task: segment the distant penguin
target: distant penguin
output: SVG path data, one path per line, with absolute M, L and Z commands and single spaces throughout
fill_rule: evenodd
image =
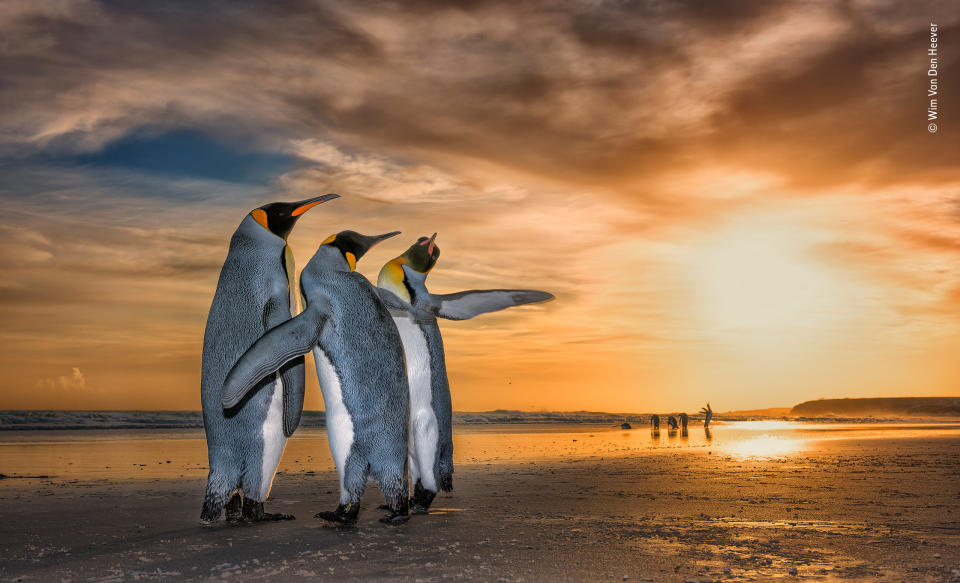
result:
M 437 319 L 465 320 L 483 313 L 498 311 L 513 306 L 551 300 L 554 296 L 546 292 L 529 290 L 476 290 L 440 295 L 430 294 L 425 285 L 425 278 L 436 263 L 440 252 L 433 237 L 421 237 L 404 253 L 385 264 L 378 277 L 378 286 L 385 292 L 383 296 L 391 306 L 391 312 L 403 340 L 410 391 L 410 440 L 409 453 L 411 480 L 415 485 L 410 510 L 419 513 L 426 513 L 439 490 L 452 491 L 453 457 L 452 424 L 452 404 L 446 368 L 443 343 Z
M 704 414 L 704 427 L 709 428 L 712 419 L 713 413 L 709 403 L 707 403 L 706 407 L 700 409 L 700 413 Z
M 359 503 L 369 476 L 373 477 L 386 497 L 391 513 L 380 520 L 398 524 L 408 516 L 407 451 L 408 389 L 401 337 L 376 288 L 363 276 L 355 271 L 357 261 L 372 245 L 399 233 L 395 232 L 373 237 L 343 230 L 325 240 L 301 273 L 301 287 L 305 305 L 302 313 L 268 332 L 243 355 L 227 376 L 223 389 L 225 402 L 241 400 L 258 378 L 276 371 L 292 360 L 313 350 L 319 382 L 324 398 L 329 445 L 340 479 L 340 502 L 335 511 L 318 513 L 317 517 L 333 522 L 351 524 L 357 522 Z
M 208 449 L 209 472 L 201 518 L 204 523 L 216 522 L 226 504 L 228 521 L 292 519 L 289 515 L 263 513 L 263 503 L 268 495 L 286 440 L 297 427 L 302 409 L 304 385 L 304 359 L 290 363 L 277 374 L 263 375 L 253 380 L 255 388 L 243 402 L 234 401 L 226 411 L 222 404 L 222 386 L 227 373 L 240 356 L 267 330 L 289 319 L 296 311 L 293 255 L 285 240 L 298 220 L 309 208 L 338 197 L 335 193 L 292 203 L 280 202 L 265 205 L 248 213 L 233 235 L 209 313 L 204 335 L 201 378 L 202 409 Z

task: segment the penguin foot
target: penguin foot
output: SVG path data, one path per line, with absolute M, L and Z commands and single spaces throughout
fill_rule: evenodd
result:
M 392 512 L 379 518 L 379 522 L 393 526 L 402 524 L 408 521 L 410 517 L 409 514 L 397 514 Z
M 430 505 L 436 496 L 436 492 L 429 491 L 423 487 L 420 481 L 418 481 L 415 486 L 414 493 L 410 500 L 410 512 L 414 514 L 424 514 L 428 513 Z
M 241 519 L 234 522 L 240 521 L 250 523 L 279 521 L 286 520 L 292 520 L 296 518 L 292 515 L 279 513 L 270 513 L 264 512 L 263 502 L 258 502 L 244 498 L 242 505 Z
M 225 507 L 225 518 L 228 523 L 238 523 L 242 521 L 243 517 L 243 500 L 239 493 L 235 493 Z
M 260 521 L 278 521 L 295 520 L 295 516 L 290 514 L 276 513 L 266 513 L 266 511 Z
M 317 513 L 314 518 L 316 518 L 339 524 L 348 525 L 356 524 L 359 512 L 359 503 L 353 503 L 346 505 L 341 504 L 333 511 L 325 511 Z
M 217 495 L 208 493 L 205 497 L 201 513 L 200 524 L 205 525 L 211 525 L 218 521 L 224 507 L 224 497 Z

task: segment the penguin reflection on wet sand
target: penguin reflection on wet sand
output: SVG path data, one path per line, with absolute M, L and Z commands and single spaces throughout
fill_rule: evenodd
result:
M 554 296 L 546 292 L 530 290 L 476 290 L 447 294 L 430 294 L 425 285 L 425 279 L 436 263 L 440 252 L 435 242 L 436 232 L 431 238 L 421 237 L 406 252 L 390 261 L 380 270 L 378 282 L 402 338 L 410 390 L 409 453 L 411 481 L 415 484 L 411 504 L 411 512 L 426 513 L 439 490 L 452 491 L 453 457 L 452 424 L 452 407 L 442 339 L 437 319 L 465 320 L 484 313 L 502 310 L 509 307 L 551 300 Z
M 258 379 L 279 369 L 312 350 L 324 401 L 329 445 L 340 479 L 340 502 L 335 511 L 318 513 L 315 517 L 337 523 L 352 524 L 357 521 L 361 498 L 369 476 L 374 478 L 385 496 L 390 513 L 380 521 L 397 524 L 408 518 L 407 446 L 408 386 L 400 335 L 376 288 L 362 275 L 355 272 L 357 260 L 375 244 L 399 232 L 367 237 L 351 231 L 343 231 L 326 239 L 301 273 L 301 289 L 304 299 L 304 312 L 264 334 L 239 360 L 227 376 L 223 389 L 225 402 L 240 400 Z
M 201 372 L 201 398 L 208 451 L 209 473 L 201 516 L 203 524 L 217 521 L 226 505 L 227 521 L 291 519 L 289 515 L 264 513 L 263 508 L 286 440 L 298 425 L 303 404 L 304 368 L 303 358 L 288 363 L 278 374 L 264 374 L 252 380 L 248 398 L 231 402 L 228 410 L 223 407 L 221 390 L 227 373 L 239 357 L 267 330 L 289 319 L 296 310 L 293 255 L 285 240 L 298 219 L 309 209 L 339 196 L 330 194 L 293 203 L 280 202 L 268 204 L 250 212 L 235 231 L 222 269 L 205 328 Z

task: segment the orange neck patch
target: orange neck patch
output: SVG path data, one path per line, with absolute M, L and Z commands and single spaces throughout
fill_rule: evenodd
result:
M 269 231 L 268 221 L 266 212 L 261 209 L 254 209 L 250 214 L 254 219 L 258 223 L 262 226 Z

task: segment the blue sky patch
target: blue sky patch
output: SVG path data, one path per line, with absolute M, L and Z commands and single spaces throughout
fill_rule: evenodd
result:
M 71 157 L 72 162 L 98 167 L 113 167 L 177 178 L 191 178 L 210 179 L 249 184 L 264 184 L 292 168 L 297 158 L 291 155 L 274 152 L 252 150 L 242 146 L 219 140 L 200 132 L 189 130 L 180 130 L 162 134 L 134 133 L 111 143 L 98 152 Z

